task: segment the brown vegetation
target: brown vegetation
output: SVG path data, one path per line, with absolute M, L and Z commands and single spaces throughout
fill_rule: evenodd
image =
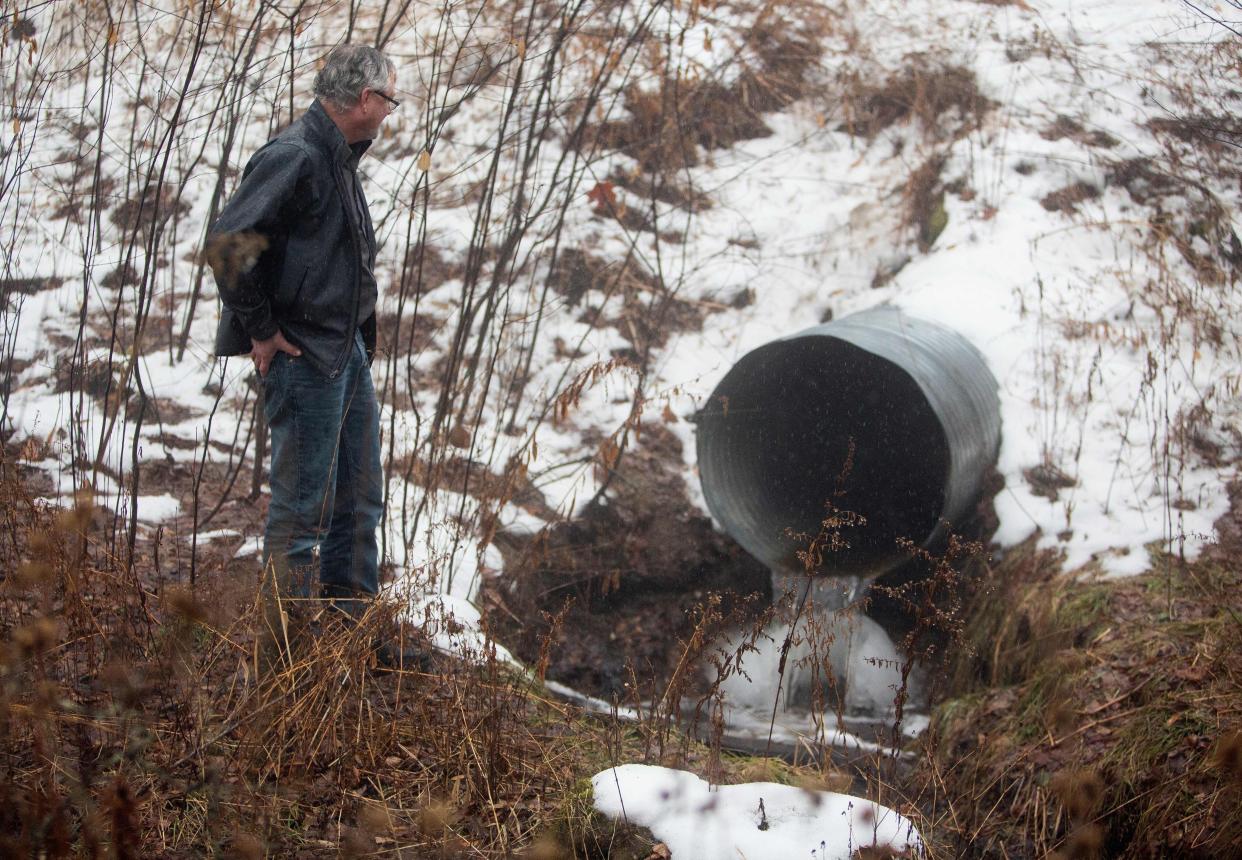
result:
M 1242 621 L 1232 607 L 1242 576 L 1235 563 L 1242 491 L 1234 487 L 1234 507 L 1220 529 L 1223 542 L 1193 564 L 1162 554 L 1150 574 L 1114 583 L 1079 583 L 1059 573 L 1057 556 L 1016 549 L 982 581 L 967 611 L 966 648 L 956 661 L 955 698 L 940 706 L 936 723 L 922 743 L 927 757 L 912 779 L 932 815 L 924 832 L 939 849 L 957 857 L 1011 856 L 1112 857 L 1226 857 L 1242 842 L 1236 750 L 1242 707 L 1237 680 L 1242 674 Z
M 315 636 L 296 638 L 293 650 L 265 673 L 259 641 L 262 614 L 255 576 L 204 572 L 193 590 L 132 573 L 98 550 L 99 515 L 85 495 L 72 510 L 59 512 L 29 498 L 9 461 L 0 462 L 0 554 L 6 574 L 0 584 L 0 624 L 6 632 L 0 674 L 0 852 L 7 856 L 199 856 L 204 850 L 230 856 L 356 856 L 395 851 L 424 856 L 509 856 L 539 838 L 560 856 L 591 844 L 596 853 L 623 835 L 582 808 L 575 781 L 606 765 L 603 723 L 586 723 L 569 707 L 549 699 L 530 679 L 483 653 L 474 664 L 442 658 L 434 670 L 376 674 L 369 642 L 394 624 L 390 609 L 377 609 L 356 626 L 326 626 Z M 326 624 L 326 615 L 290 606 L 285 615 L 306 624 Z
M 956 66 L 943 64 L 934 58 L 923 55 L 911 55 L 902 70 L 875 85 L 856 74 L 843 82 L 845 119 L 841 130 L 871 139 L 889 127 L 913 119 L 918 120 L 924 133 L 935 139 L 951 138 L 962 132 L 976 128 L 995 104 L 980 92 L 973 72 Z
M 1098 188 L 1091 184 L 1079 181 L 1071 184 L 1050 193 L 1041 199 L 1040 203 L 1045 210 L 1067 214 L 1072 214 L 1076 212 L 1080 204 L 1086 201 L 1098 198 L 1100 193 Z
M 1118 143 L 1117 139 L 1108 133 L 1098 129 L 1089 131 L 1085 129 L 1081 123 L 1071 117 L 1060 114 L 1052 124 L 1042 132 L 1041 136 L 1048 140 L 1057 140 L 1068 138 L 1083 145 L 1092 147 L 1109 148 L 1115 147 Z
M 601 123 L 589 129 L 590 145 L 618 150 L 635 159 L 649 177 L 655 177 L 657 189 L 677 179 L 678 172 L 701 163 L 705 153 L 771 133 L 761 114 L 784 108 L 806 93 L 808 74 L 822 50 L 812 34 L 801 35 L 766 22 L 762 16 L 746 35 L 743 55 L 753 55 L 733 82 L 727 85 L 712 79 L 672 75 L 663 77 L 655 91 L 634 84 L 625 95 L 629 118 Z M 682 199 L 693 198 L 694 192 L 655 190 L 657 200 L 672 195 Z

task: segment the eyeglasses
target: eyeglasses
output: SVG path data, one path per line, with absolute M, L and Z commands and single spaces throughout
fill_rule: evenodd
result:
M 372 92 L 379 96 L 391 105 L 394 110 L 400 105 L 400 101 L 393 98 L 378 90 L 372 90 Z

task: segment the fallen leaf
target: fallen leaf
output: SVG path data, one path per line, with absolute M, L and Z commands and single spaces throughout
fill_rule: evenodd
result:
M 463 449 L 469 448 L 471 444 L 471 432 L 463 425 L 458 422 L 450 431 L 447 438 L 449 443 L 455 447 Z
M 617 201 L 614 183 L 603 179 L 595 185 L 587 194 L 588 200 L 594 204 L 595 210 L 598 214 L 605 214 L 616 209 Z

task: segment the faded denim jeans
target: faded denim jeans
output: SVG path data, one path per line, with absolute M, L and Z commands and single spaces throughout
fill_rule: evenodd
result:
M 378 553 L 376 530 L 382 515 L 383 495 L 378 406 L 360 334 L 342 373 L 334 380 L 324 375 L 306 359 L 281 352 L 275 355 L 264 380 L 265 412 L 271 435 L 271 497 L 263 555 L 265 570 L 270 561 L 282 596 L 296 598 L 370 598 L 378 592 Z

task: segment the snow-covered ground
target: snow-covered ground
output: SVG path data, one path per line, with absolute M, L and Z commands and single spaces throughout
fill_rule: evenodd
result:
M 1183 192 L 1147 207 L 1110 176 L 1122 162 L 1148 158 L 1165 165 L 1164 143 L 1145 124 L 1169 116 L 1167 88 L 1196 77 L 1193 46 L 1228 35 L 1177 3 L 893 4 L 874 2 L 853 9 L 858 40 L 874 52 L 865 57 L 841 56 L 827 64 L 879 78 L 906 62 L 955 64 L 974 72 L 983 95 L 999 103 L 976 129 L 947 144 L 906 125 L 892 126 L 871 142 L 851 138 L 830 122 L 820 128 L 814 100 L 769 119 L 774 135 L 736 145 L 701 172 L 700 187 L 715 189 L 718 207 L 696 217 L 689 231 L 696 278 L 704 287 L 750 286 L 757 302 L 669 348 L 661 371 L 668 384 L 701 399 L 740 356 L 770 340 L 816 323 L 827 310 L 837 318 L 885 302 L 958 330 L 981 349 L 1001 386 L 1003 430 L 999 467 L 1006 485 L 996 500 L 1001 548 L 1039 534 L 1039 545 L 1064 549 L 1066 565 L 1118 576 L 1147 570 L 1149 543 L 1195 556 L 1226 506 L 1224 489 L 1236 458 L 1238 344 L 1232 333 L 1210 344 L 1195 311 L 1229 322 L 1237 317 L 1237 293 L 1228 282 L 1212 288 L 1152 230 L 1152 218 L 1195 205 Z M 925 254 L 898 227 L 902 191 L 912 171 L 933 156 L 946 158 L 941 176 L 961 189 L 944 194 L 947 225 Z M 1200 178 L 1226 217 L 1222 239 L 1233 230 L 1238 198 L 1237 182 Z M 1070 213 L 1045 209 L 1040 200 L 1080 181 L 1100 192 Z M 1086 132 L 1111 135 L 1116 145 L 1101 147 L 1050 133 L 1060 115 L 1073 118 Z M 1027 479 L 1028 470 L 1051 466 L 1069 483 L 1050 499 Z M 1202 458 L 1186 444 L 1196 434 L 1227 450 L 1226 465 Z M 872 289 L 875 274 L 908 254 L 912 258 L 885 285 Z M 754 250 L 730 250 L 738 237 L 755 237 Z M 1209 254 L 1208 240 L 1186 237 Z M 1157 47 L 1171 43 L 1184 48 L 1168 54 Z
M 597 773 L 592 780 L 596 807 L 611 817 L 649 828 L 676 860 L 716 860 L 733 857 L 758 858 L 806 858 L 810 860 L 851 860 L 861 848 L 889 849 L 897 856 L 921 857 L 923 844 L 910 821 L 892 809 L 848 795 L 773 783 L 712 787 L 694 774 L 662 767 L 628 764 Z
M 796 101 L 763 117 L 772 133 L 706 152 L 677 179 L 710 199 L 704 208 L 654 203 L 659 233 L 598 212 L 586 194 L 617 175 L 642 176 L 641 163 L 614 151 L 564 173 L 558 161 L 573 113 L 567 109 L 546 134 L 525 137 L 503 124 L 515 66 L 547 57 L 549 33 L 519 34 L 520 12 L 498 3 L 473 27 L 470 8 L 415 4 L 391 36 L 405 104 L 363 165 L 381 244 L 381 312 L 430 321 L 426 344 L 375 366 L 394 464 L 468 456 L 480 469 L 531 482 L 548 504 L 541 508 L 443 486 L 427 491 L 410 470 L 391 473 L 384 545 L 415 616 L 445 604 L 462 626 L 444 625 L 446 647 L 481 648 L 473 600 L 481 577 L 504 575 L 493 539 L 499 529 L 531 533 L 556 516 L 570 516 L 599 490 L 598 454 L 632 416 L 635 385 L 648 420 L 660 414 L 684 443 L 686 484 L 699 505 L 691 416 L 738 357 L 776 337 L 885 302 L 957 329 L 982 351 L 1000 385 L 1003 427 L 996 541 L 1002 551 L 1034 536 L 1084 576 L 1133 574 L 1148 568 L 1152 545 L 1193 557 L 1210 540 L 1238 462 L 1237 215 L 1240 194 L 1231 143 L 1216 149 L 1168 130 L 1179 119 L 1237 114 L 1236 50 L 1228 30 L 1172 0 L 1035 0 L 1000 3 L 867 0 L 851 4 L 617 6 L 596 15 L 630 27 L 643 18 L 649 28 L 595 108 L 601 120 L 619 120 L 661 81 L 652 68 L 730 85 L 756 64 L 759 27 L 797 33 L 817 50 Z M 29 462 L 46 470 L 61 498 L 87 484 L 99 502 L 127 510 L 134 463 L 227 468 L 249 433 L 248 365 L 210 355 L 217 312 L 209 277 L 192 316 L 188 305 L 218 174 L 226 194 L 246 157 L 307 98 L 314 62 L 343 32 L 332 7 L 314 8 L 297 29 L 283 23 L 250 55 L 248 22 L 222 7 L 199 45 L 184 3 L 137 4 L 110 28 L 83 5 L 61 0 L 25 12 L 32 29 L 11 37 L 0 62 L 21 102 L 2 151 L 6 289 L 2 344 L 14 360 L 4 430 Z M 646 288 L 626 291 L 598 277 L 573 298 L 545 288 L 554 218 L 561 188 L 572 188 L 558 242 L 618 270 L 627 262 L 647 272 Z M 674 332 L 652 351 L 646 377 L 612 359 L 635 346 L 634 320 L 663 289 L 703 314 L 703 327 Z M 493 248 L 519 201 L 532 219 L 503 292 L 484 298 L 493 259 L 471 284 L 461 271 L 472 249 Z M 908 115 L 868 136 L 850 125 L 866 95 L 911 70 Z M 433 434 L 443 364 L 460 322 L 463 342 L 484 360 Z M 148 482 L 139 486 L 138 520 L 183 536 L 194 529 L 193 506 Z M 549 94 L 566 102 L 604 61 L 599 27 L 572 45 Z M 844 830 L 823 818 L 835 800 L 815 813 L 789 808 L 797 852 L 745 856 L 822 856 Z M 948 69 L 960 69 L 992 106 L 965 117 L 954 107 L 919 118 Z M 907 222 L 915 172 L 937 163 L 931 187 L 941 231 L 929 238 Z M 670 846 L 685 832 L 654 797 L 651 778 L 633 775 L 627 811 L 668 829 Z M 161 229 L 149 254 L 141 219 L 124 209 L 162 176 Z M 401 274 L 411 245 L 435 247 L 448 270 L 416 288 Z M 435 65 L 458 48 L 474 67 L 501 70 L 477 92 L 464 72 L 437 77 Z M 497 197 L 481 239 L 477 188 L 499 139 Z M 118 412 L 115 388 L 142 389 L 161 409 Z M 241 552 L 256 552 L 255 534 L 223 529 L 198 536 L 238 540 Z M 629 211 L 641 211 L 648 201 L 616 184 L 606 186 Z M 519 147 L 525 139 L 542 143 L 524 182 Z M 539 108 L 527 87 L 515 114 L 534 124 Z M 1205 11 L 1227 19 L 1230 4 L 1203 2 Z M 235 136 L 225 130 L 230 108 L 240 117 Z

